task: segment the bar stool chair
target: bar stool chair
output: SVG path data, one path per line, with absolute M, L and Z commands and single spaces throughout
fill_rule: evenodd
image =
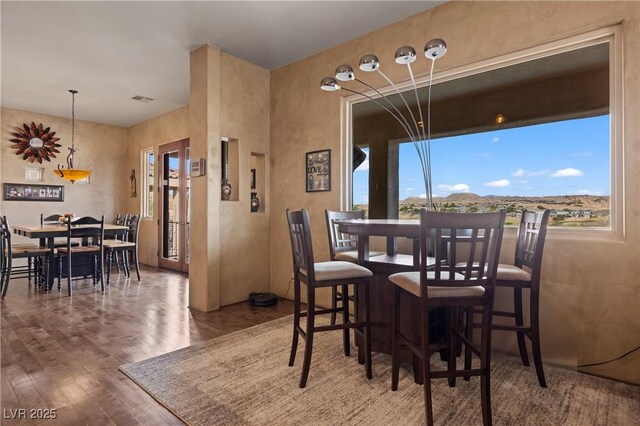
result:
M 307 210 L 293 211 L 286 209 L 293 256 L 294 288 L 294 318 L 293 337 L 289 365 L 293 367 L 297 350 L 298 338 L 301 334 L 305 342 L 303 366 L 299 387 L 304 389 L 308 377 L 312 354 L 313 338 L 316 332 L 343 330 L 343 348 L 345 356 L 349 356 L 349 330 L 352 329 L 363 337 L 363 344 L 358 346 L 358 363 L 365 363 L 366 378 L 372 379 L 369 298 L 369 282 L 372 275 L 371 271 L 356 264 L 342 261 L 314 262 L 311 234 Z M 354 286 L 355 307 L 354 322 L 349 319 L 349 303 L 344 303 L 342 308 L 316 309 L 315 302 L 316 288 L 340 286 L 343 294 L 348 294 L 349 285 Z M 338 310 L 343 311 L 343 323 L 321 326 L 315 326 L 315 315 L 333 313 Z M 307 285 L 307 311 L 301 311 L 301 282 Z M 358 309 L 358 299 L 362 290 L 364 298 L 364 319 L 361 321 Z M 300 317 L 306 317 L 306 331 L 300 325 Z
M 484 425 L 491 425 L 490 380 L 490 358 L 492 314 L 497 264 L 502 238 L 505 216 L 505 212 L 487 213 L 450 213 L 434 212 L 423 209 L 420 213 L 420 271 L 398 273 L 390 276 L 389 280 L 394 286 L 393 300 L 392 377 L 392 390 L 397 391 L 399 378 L 399 353 L 401 345 L 409 349 L 422 361 L 425 404 L 425 418 L 428 425 L 433 425 L 431 390 L 431 378 L 448 378 L 449 386 L 454 387 L 456 377 L 481 376 L 481 402 Z M 420 328 L 421 345 L 414 344 L 412 337 L 401 335 L 399 323 L 400 319 L 401 299 L 402 295 L 419 298 L 421 323 L 416 325 Z M 447 308 L 447 322 L 448 338 L 446 343 L 429 343 L 429 310 L 441 307 Z M 458 322 L 458 309 L 466 309 L 469 315 L 474 307 L 480 307 L 482 311 L 482 329 L 480 346 L 475 346 L 472 341 L 470 321 Z M 447 371 L 430 371 L 430 356 L 439 349 L 448 349 Z M 456 349 L 458 342 L 465 343 L 464 370 L 456 370 Z M 430 248 L 434 251 L 435 263 L 427 269 L 427 254 Z M 471 360 L 472 353 L 480 357 L 480 368 L 472 369 Z
M 341 220 L 364 219 L 364 210 L 348 211 L 335 211 L 325 210 L 330 252 L 330 261 L 344 261 L 358 264 L 357 237 L 339 232 L 337 221 Z M 332 309 L 338 308 L 338 302 L 343 303 L 343 293 L 336 287 L 332 287 Z M 370 251 L 369 256 L 375 256 L 385 254 L 378 251 Z M 336 320 L 336 312 L 331 313 L 331 324 L 335 324 Z
M 2 299 L 6 297 L 9 285 L 11 279 L 27 277 L 30 283 L 32 276 L 32 261 L 35 266 L 34 270 L 34 283 L 40 286 L 42 282 L 42 273 L 45 260 L 48 256 L 49 252 L 49 248 L 32 245 L 16 245 L 12 244 L 12 238 L 10 228 L 6 216 L 0 216 L 0 223 L 0 288 L 2 291 Z M 27 259 L 27 265 L 23 266 L 13 266 L 13 259 Z
M 538 212 L 523 210 L 517 236 L 514 264 L 499 264 L 497 269 L 496 286 L 514 288 L 514 312 L 494 311 L 494 316 L 513 318 L 516 325 L 493 325 L 493 330 L 511 331 L 516 333 L 520 355 L 524 366 L 529 366 L 525 336 L 531 340 L 534 363 L 540 387 L 546 387 L 541 354 L 539 323 L 539 308 L 540 280 L 544 246 L 549 215 L 549 210 Z M 522 289 L 530 289 L 530 317 L 529 326 L 524 326 L 522 302 Z

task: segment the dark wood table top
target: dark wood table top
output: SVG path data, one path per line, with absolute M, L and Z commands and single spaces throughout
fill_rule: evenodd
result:
M 340 232 L 353 235 L 374 236 L 399 237 L 405 237 L 415 239 L 419 237 L 420 220 L 398 219 L 355 219 L 353 220 L 345 220 L 337 221 Z
M 44 238 L 65 237 L 67 232 L 67 225 L 47 225 L 43 226 L 37 225 L 12 225 L 14 233 L 23 236 L 30 238 Z M 128 227 L 123 225 L 104 224 L 104 234 L 108 236 L 118 235 L 126 233 Z M 92 225 L 78 225 L 81 226 L 96 227 Z

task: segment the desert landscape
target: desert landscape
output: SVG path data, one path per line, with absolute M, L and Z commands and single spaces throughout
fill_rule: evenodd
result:
M 506 196 L 482 196 L 471 193 L 456 193 L 445 197 L 434 197 L 433 201 L 436 209 L 440 211 L 457 212 L 488 212 L 503 209 L 507 212 L 506 225 L 517 225 L 519 221 L 519 213 L 522 209 L 533 210 L 542 210 L 547 209 L 551 210 L 549 226 L 584 227 L 610 227 L 610 196 L 576 195 L 550 196 L 538 197 Z M 418 219 L 420 209 L 426 207 L 425 198 L 411 197 L 400 201 L 399 206 L 399 219 Z M 353 209 L 368 210 L 368 204 L 357 204 Z

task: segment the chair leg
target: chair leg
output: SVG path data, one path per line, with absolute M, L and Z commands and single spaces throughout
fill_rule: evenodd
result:
M 293 366 L 295 359 L 297 350 L 299 334 L 298 329 L 300 321 L 301 304 L 300 299 L 300 283 L 298 279 L 294 279 L 294 322 L 292 344 L 289 362 L 288 366 Z
M 137 243 L 136 246 L 132 251 L 132 255 L 135 263 L 136 272 L 137 276 L 137 280 L 140 281 L 140 272 L 138 256 L 137 249 Z
M 365 282 L 363 285 L 364 289 L 364 306 L 365 320 L 364 335 L 365 357 L 366 376 L 370 381 L 372 378 L 372 363 L 370 323 L 371 323 L 370 316 L 370 299 L 369 282 Z M 342 300 L 348 307 L 348 297 Z M 345 287 L 344 295 L 347 295 L 346 288 Z
M 447 313 L 448 317 L 448 335 L 449 351 L 447 371 L 451 372 L 456 370 L 457 342 L 455 335 L 455 331 L 457 327 L 458 321 L 458 309 L 454 307 L 449 308 Z M 448 385 L 451 387 L 455 387 L 457 377 L 453 376 L 448 378 Z
M 61 279 L 63 262 L 62 257 L 59 256 L 58 259 L 58 265 L 57 284 L 58 290 L 61 291 Z
M 32 258 L 30 257 L 27 258 L 28 276 L 28 283 L 30 284 L 32 280 Z
M 130 272 L 128 251 L 124 250 L 126 251 L 122 251 L 121 254 L 123 261 L 123 269 L 125 270 L 125 274 L 128 279 L 130 276 Z
M 108 264 L 107 269 L 107 285 L 109 285 L 110 281 L 110 274 L 112 266 L 112 262 L 113 252 L 110 250 L 108 250 L 107 253 Z
M 397 335 L 399 327 L 400 315 L 400 288 L 394 285 L 392 304 L 393 308 L 392 323 L 392 351 L 391 349 L 392 361 L 391 372 L 392 376 L 391 387 L 392 391 L 396 391 L 398 387 L 399 375 L 399 366 L 400 362 L 398 353 L 399 349 L 399 340 Z
M 530 312 L 531 330 L 532 350 L 536 371 L 540 386 L 544 388 L 547 387 L 543 369 L 541 353 L 539 327 L 539 293 L 537 289 L 532 288 L 530 296 Z
M 102 251 L 97 257 L 96 262 L 98 267 L 98 271 L 96 271 L 99 275 L 99 279 L 101 287 L 101 291 L 104 291 L 105 289 L 103 273 L 104 267 L 104 257 Z
M 355 284 L 354 287 L 354 322 L 361 322 L 362 313 L 360 301 L 360 290 L 359 285 Z M 365 364 L 365 345 L 360 335 L 356 332 L 355 337 L 357 348 L 357 359 L 359 364 L 361 365 Z M 343 298 L 343 304 L 345 301 Z
M 420 328 L 422 344 L 422 350 L 423 386 L 424 394 L 425 414 L 426 424 L 432 426 L 433 424 L 432 401 L 430 375 L 430 349 L 429 344 L 430 340 L 429 333 L 429 314 L 426 302 L 421 300 L 421 307 L 420 311 L 421 321 Z
M 350 356 L 350 331 L 347 327 L 343 331 L 343 350 L 345 356 Z M 349 316 L 349 308 L 348 299 L 346 300 L 346 304 L 344 296 L 342 300 L 343 322 L 346 326 L 350 321 Z M 342 285 L 342 294 L 346 296 L 348 289 L 348 285 Z M 333 321 L 332 325 L 336 324 L 335 323 L 335 316 L 336 312 L 332 312 L 332 317 Z M 337 288 L 332 286 L 332 290 L 337 293 Z M 337 305 L 335 298 L 333 303 Z
M 305 388 L 308 377 L 311 362 L 313 343 L 315 315 L 315 288 L 311 285 L 306 286 L 308 290 L 307 303 L 307 321 L 306 334 L 307 334 L 305 346 L 303 365 L 299 388 Z
M 6 270 L 4 274 L 4 287 L 2 290 L 2 298 L 3 300 L 6 296 L 8 289 L 11 277 L 12 260 L 9 256 L 5 261 L 5 268 Z
M 465 319 L 466 321 L 465 325 L 466 329 L 465 333 L 465 337 L 471 342 L 473 341 L 473 329 L 474 331 L 473 322 L 474 317 L 473 310 L 473 306 L 469 306 L 466 308 L 466 312 Z M 470 345 L 465 343 L 464 366 L 464 370 L 470 370 L 472 365 L 472 359 L 473 353 Z M 464 376 L 464 381 L 470 381 L 470 376 Z
M 524 324 L 523 318 L 522 295 L 522 288 L 514 288 L 514 306 L 515 322 L 516 326 L 523 326 Z M 525 339 L 525 332 L 516 332 L 517 336 L 517 341 L 519 350 L 523 365 L 526 366 L 530 366 L 529 362 L 528 357 Z
M 71 278 L 72 274 L 71 265 L 71 257 L 72 257 L 71 253 L 67 253 L 67 268 L 68 266 L 67 273 L 67 278 L 68 292 L 68 296 L 72 296 L 72 289 Z
M 337 309 L 337 290 L 336 286 L 331 288 L 332 296 L 331 294 L 332 299 L 331 306 L 332 309 Z M 335 311 L 331 313 L 331 318 L 330 323 L 331 325 L 335 325 L 336 321 L 336 313 Z
M 483 315 L 481 331 L 480 360 L 480 367 L 483 371 L 481 378 L 481 401 L 483 420 L 483 425 L 488 426 L 492 424 L 490 389 L 490 366 L 491 344 L 491 314 L 492 316 L 491 307 L 487 305 L 483 307 Z

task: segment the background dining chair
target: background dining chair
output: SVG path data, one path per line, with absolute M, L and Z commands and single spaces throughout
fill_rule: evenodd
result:
M 103 268 L 104 255 L 103 251 L 104 229 L 104 216 L 99 220 L 90 216 L 86 216 L 74 221 L 72 225 L 71 220 L 67 224 L 67 247 L 60 247 L 57 249 L 58 265 L 58 289 L 60 289 L 60 281 L 62 276 L 67 276 L 68 294 L 70 297 L 72 293 L 71 281 L 73 277 L 73 262 L 78 262 L 89 259 L 92 261 L 92 278 L 94 286 L 99 281 L 101 285 L 101 290 L 104 291 Z M 72 246 L 71 242 L 72 238 L 82 238 L 83 244 L 79 246 Z
M 60 222 L 60 218 L 64 215 L 57 214 L 53 214 L 46 217 L 41 212 L 40 217 L 40 223 L 41 227 L 48 226 L 63 226 L 64 224 Z M 66 238 L 58 238 L 54 240 L 54 247 L 64 247 L 68 244 Z M 46 243 L 44 239 L 40 239 L 40 245 L 44 247 Z M 72 242 L 73 247 L 81 245 L 77 242 Z
M 32 259 L 35 266 L 33 269 L 35 284 L 41 286 L 45 260 L 49 253 L 49 248 L 32 245 L 16 245 L 12 244 L 12 240 L 11 231 L 6 216 L 0 217 L 0 251 L 1 255 L 0 262 L 0 288 L 2 291 L 2 299 L 6 296 L 11 279 L 28 277 L 29 282 L 31 282 L 32 272 Z M 27 265 L 21 266 L 13 266 L 13 259 L 27 259 Z
M 138 242 L 140 215 L 127 216 L 126 221 L 128 229 L 121 240 L 115 239 L 109 239 L 104 241 L 105 255 L 108 261 L 107 270 L 107 283 L 109 285 L 112 262 L 112 258 L 118 259 L 118 254 L 122 254 L 123 264 L 123 268 L 127 277 L 130 277 L 129 257 L 135 265 L 138 281 L 140 281 L 140 277 L 138 255 Z
M 514 264 L 499 264 L 497 269 L 496 286 L 514 288 L 514 312 L 500 311 L 494 311 L 494 316 L 513 318 L 516 325 L 493 324 L 493 330 L 511 331 L 516 333 L 519 351 L 524 366 L 529 366 L 525 336 L 531 340 L 534 363 L 540 386 L 546 387 L 541 354 L 539 320 L 539 302 L 541 269 L 549 215 L 549 210 L 538 212 L 523 210 L 518 231 L 515 251 Z M 529 326 L 525 326 L 523 316 L 522 289 L 530 289 L 530 317 Z
M 325 210 L 325 214 L 327 227 L 330 252 L 330 260 L 344 261 L 358 264 L 357 236 L 342 233 L 339 231 L 337 221 L 341 220 L 364 219 L 364 210 L 346 211 L 335 211 Z M 342 292 L 336 287 L 332 287 L 332 308 L 336 310 L 339 302 L 344 304 Z M 374 256 L 380 255 L 385 253 L 370 250 L 369 255 Z M 331 313 L 331 324 L 335 324 L 336 320 L 336 312 Z M 353 298 L 347 297 L 347 302 Z
M 420 271 L 398 273 L 390 276 L 389 280 L 394 286 L 393 298 L 392 381 L 392 390 L 397 391 L 399 378 L 399 352 L 402 346 L 412 351 L 422 362 L 425 403 L 425 415 L 428 426 L 433 424 L 431 389 L 431 378 L 447 378 L 451 387 L 455 386 L 456 377 L 481 376 L 481 402 L 484 425 L 491 425 L 490 380 L 490 359 L 492 314 L 497 264 L 502 238 L 505 216 L 505 212 L 487 213 L 450 213 L 434 212 L 423 209 L 420 213 Z M 401 297 L 419 298 L 421 323 L 415 326 L 420 329 L 421 345 L 414 343 L 413 336 L 404 336 L 400 331 Z M 429 328 L 429 310 L 442 307 L 447 309 L 447 341 L 443 343 L 430 343 Z M 468 315 L 472 315 L 472 309 L 477 306 L 482 308 L 482 327 L 480 346 L 475 346 L 472 341 L 470 322 L 458 322 L 458 309 L 465 309 Z M 447 371 L 430 371 L 430 356 L 439 349 L 448 349 Z M 465 345 L 464 370 L 456 370 L 456 348 L 459 342 Z M 471 357 L 472 353 L 480 357 L 480 368 L 472 368 Z M 430 263 L 427 258 L 429 248 L 434 251 L 435 263 L 427 268 Z
M 371 271 L 359 265 L 344 261 L 314 262 L 311 234 L 307 210 L 294 211 L 286 210 L 293 256 L 294 288 L 294 318 L 293 337 L 289 365 L 294 366 L 299 334 L 305 341 L 303 368 L 299 385 L 301 389 L 306 386 L 311 360 L 314 334 L 318 332 L 343 330 L 343 348 L 345 356 L 349 356 L 349 330 L 353 329 L 363 337 L 364 344 L 358 346 L 358 362 L 365 364 L 366 378 L 372 379 L 369 300 L 369 280 L 372 275 Z M 354 285 L 355 308 L 354 323 L 349 319 L 349 303 L 344 303 L 340 309 L 343 313 L 343 324 L 316 326 L 315 315 L 336 312 L 336 309 L 316 309 L 315 302 L 316 288 L 341 286 L 343 294 L 348 294 L 348 285 Z M 301 282 L 307 285 L 307 311 L 301 311 Z M 300 325 L 300 317 L 307 317 L 305 331 Z M 363 308 L 364 320 L 360 319 L 358 307 Z M 358 300 L 363 290 L 364 303 L 359 305 Z

